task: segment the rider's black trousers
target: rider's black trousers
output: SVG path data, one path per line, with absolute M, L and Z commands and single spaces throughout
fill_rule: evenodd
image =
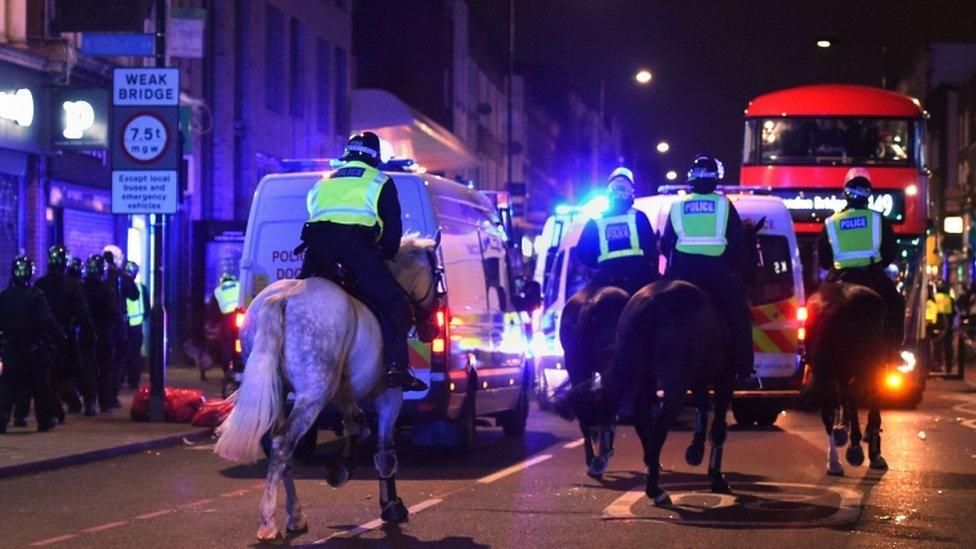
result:
M 299 278 L 306 278 L 318 275 L 331 263 L 340 263 L 357 279 L 359 286 L 355 293 L 374 314 L 379 322 L 383 339 L 383 359 L 386 366 L 404 368 L 409 364 L 407 337 L 411 324 L 411 312 L 403 292 L 389 270 L 378 247 L 352 229 L 331 224 L 316 224 L 304 231 L 304 240 L 307 245 Z

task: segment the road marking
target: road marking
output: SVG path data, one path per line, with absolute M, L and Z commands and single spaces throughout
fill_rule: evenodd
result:
M 246 494 L 250 490 L 246 489 L 238 490 L 226 493 L 220 495 L 221 498 L 230 498 L 242 496 Z
M 766 482 L 743 483 L 737 486 L 737 493 L 732 495 L 714 494 L 707 492 L 708 483 L 704 482 L 660 485 L 663 489 L 671 490 L 670 495 L 674 504 L 669 508 L 650 507 L 654 515 L 636 515 L 632 508 L 639 501 L 646 497 L 643 483 L 622 495 L 604 509 L 602 519 L 617 521 L 644 521 L 676 524 L 721 527 L 792 528 L 833 526 L 855 522 L 861 514 L 863 494 L 855 490 L 839 486 Z M 739 497 L 750 495 L 749 486 L 758 486 L 772 488 L 791 488 L 816 492 L 814 494 L 790 493 L 780 493 L 773 499 L 767 491 L 755 491 L 770 499 L 742 503 L 741 507 L 767 517 L 778 511 L 795 511 L 797 505 L 818 500 L 818 492 L 830 492 L 839 499 L 835 512 L 825 517 L 789 521 L 751 520 L 746 516 L 741 520 L 711 520 L 703 515 L 713 509 L 728 508 L 739 505 Z M 691 499 L 705 497 L 718 500 L 716 504 L 705 506 L 694 504 Z M 811 507 L 820 506 L 813 503 L 808 503 Z M 779 509 L 776 504 L 783 504 Z
M 215 498 L 207 498 L 184 504 L 180 506 L 180 508 L 191 507 L 202 505 L 213 502 Z
M 42 540 L 30 543 L 29 546 L 45 546 L 64 541 L 77 537 L 77 534 L 68 534 L 60 536 L 49 538 Z
M 577 439 L 577 440 L 567 443 L 563 445 L 563 448 L 568 449 L 573 449 L 583 445 L 586 439 L 582 438 Z
M 169 514 L 173 513 L 176 510 L 172 509 L 165 509 L 149 513 L 148 513 L 134 517 L 134 519 L 139 520 L 148 520 Z
M 129 521 L 118 521 L 110 523 L 81 530 L 86 533 L 93 533 L 102 531 L 107 530 L 121 526 L 129 523 Z
M 517 472 L 528 468 L 534 465 L 547 460 L 554 456 L 551 454 L 542 454 L 501 470 L 497 472 L 478 479 L 477 483 L 482 484 L 488 484 Z
M 331 539 L 340 537 L 347 538 L 352 538 L 381 527 L 383 523 L 383 519 L 376 519 L 351 529 L 336 533 L 328 537 L 314 541 L 312 544 L 322 544 Z M 417 514 L 442 502 L 444 498 L 432 498 L 416 504 L 408 508 L 409 513 L 413 515 Z

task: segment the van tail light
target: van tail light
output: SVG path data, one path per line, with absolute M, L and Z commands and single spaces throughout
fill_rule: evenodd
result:
M 235 313 L 234 324 L 239 331 L 243 326 L 245 318 L 245 311 L 242 309 L 238 309 Z
M 434 313 L 434 324 L 437 332 L 434 338 L 431 342 L 432 366 L 446 371 L 446 368 L 448 351 L 450 339 L 450 317 L 448 307 L 438 307 Z
M 808 309 L 804 306 L 799 306 L 796 311 L 796 319 L 800 324 L 797 330 L 797 338 L 800 343 L 805 342 L 806 333 L 805 324 L 808 318 Z

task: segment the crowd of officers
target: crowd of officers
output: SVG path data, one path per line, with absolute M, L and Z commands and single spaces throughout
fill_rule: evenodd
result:
M 0 434 L 5 433 L 11 417 L 15 426 L 25 426 L 32 401 L 38 431 L 46 431 L 65 421 L 66 411 L 90 416 L 120 407 L 119 391 L 126 382 L 131 390 L 137 388 L 142 372 L 143 323 L 148 311 L 147 291 L 135 279 L 139 269 L 133 261 L 121 262 L 121 251 L 114 245 L 106 246 L 102 254 L 91 255 L 84 264 L 80 258 L 73 258 L 65 246 L 55 245 L 48 250 L 45 275 L 34 281 L 35 265 L 29 257 L 19 256 L 12 261 L 9 286 L 0 293 Z

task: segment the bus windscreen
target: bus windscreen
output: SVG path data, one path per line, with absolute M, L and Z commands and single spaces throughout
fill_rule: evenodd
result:
M 746 164 L 778 165 L 806 165 L 839 166 L 843 165 L 910 166 L 913 162 L 912 127 L 908 119 L 841 117 L 783 117 L 753 119 L 747 120 L 744 159 Z

